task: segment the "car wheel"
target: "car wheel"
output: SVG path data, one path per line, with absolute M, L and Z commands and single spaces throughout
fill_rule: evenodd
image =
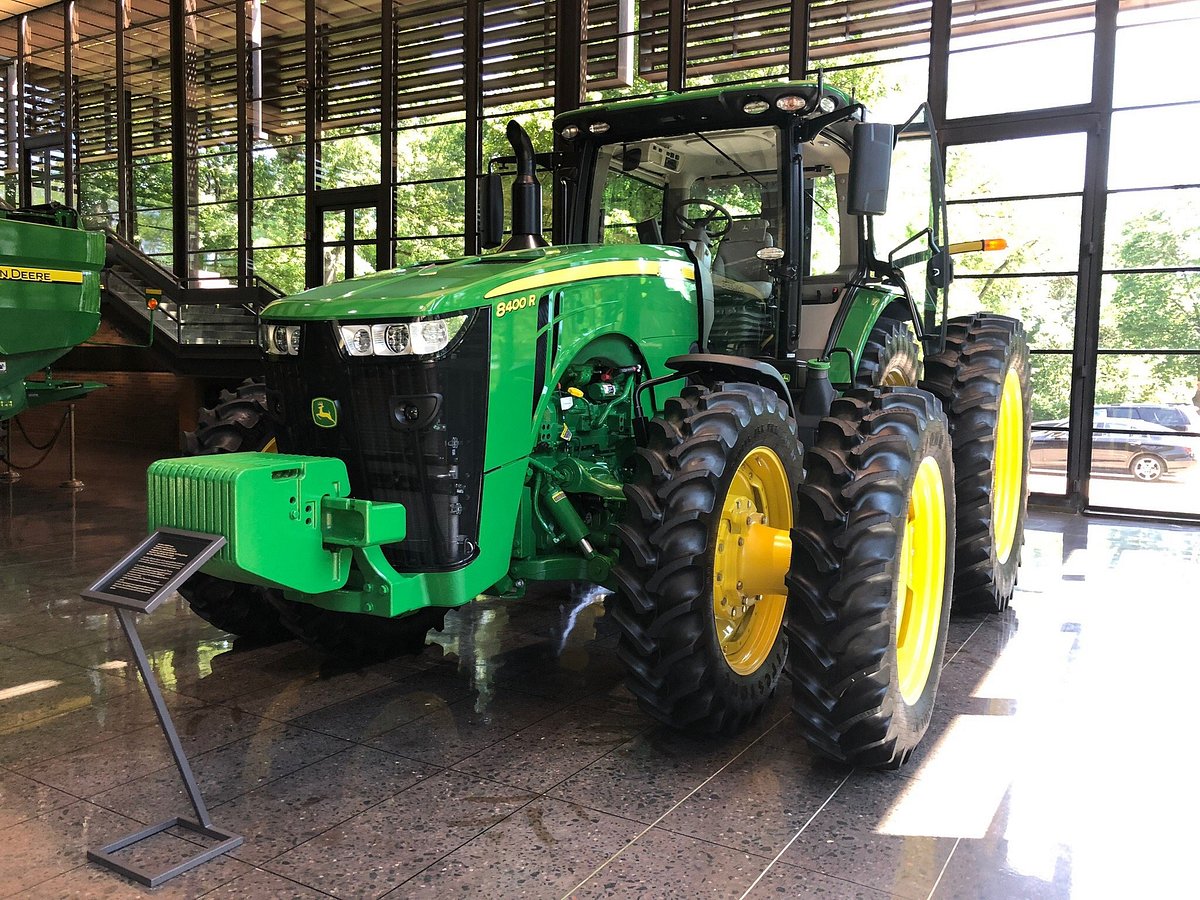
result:
M 1165 464 L 1159 457 L 1149 454 L 1139 454 L 1132 459 L 1129 466 L 1130 473 L 1138 480 L 1146 482 L 1156 481 L 1167 472 Z

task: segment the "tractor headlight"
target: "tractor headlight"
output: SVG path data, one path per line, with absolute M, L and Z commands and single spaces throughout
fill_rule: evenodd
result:
M 372 326 L 373 348 L 374 354 L 378 356 L 392 356 L 406 354 L 410 348 L 409 326 L 405 324 L 377 324 Z
M 373 352 L 372 328 L 368 325 L 350 325 L 340 327 L 342 341 L 348 354 L 352 356 L 370 356 Z
M 384 357 L 435 354 L 447 348 L 461 330 L 468 318 L 466 314 L 441 318 L 403 322 L 342 325 L 338 326 L 341 342 L 349 356 L 380 356 Z
M 260 336 L 260 343 L 262 347 L 268 354 L 277 356 L 290 355 L 298 355 L 300 340 L 300 326 L 294 325 L 289 326 L 265 323 L 261 325 Z

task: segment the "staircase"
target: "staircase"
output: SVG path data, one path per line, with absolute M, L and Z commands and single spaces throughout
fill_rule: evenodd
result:
M 284 295 L 277 288 L 254 275 L 247 285 L 206 288 L 183 284 L 176 276 L 115 233 L 108 230 L 106 264 L 103 276 L 102 314 L 142 344 L 119 349 L 125 354 L 135 350 L 149 351 L 161 366 L 183 375 L 249 375 L 262 368 L 258 338 L 258 314 L 265 305 Z M 73 352 L 84 355 L 98 347 L 85 347 Z

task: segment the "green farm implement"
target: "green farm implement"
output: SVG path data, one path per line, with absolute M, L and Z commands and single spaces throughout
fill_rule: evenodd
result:
M 517 598 L 533 581 L 582 580 L 607 586 L 631 689 L 646 712 L 671 726 L 705 732 L 735 732 L 760 712 L 781 677 L 791 678 L 796 717 L 817 752 L 853 764 L 894 767 L 906 760 L 930 722 L 951 608 L 1001 611 L 1014 592 L 1025 510 L 1029 407 L 1029 355 L 1019 321 L 986 313 L 946 318 L 952 253 L 986 249 L 984 242 L 951 245 L 947 239 L 940 150 L 925 108 L 901 127 L 870 123 L 861 104 L 818 83 L 776 83 L 722 88 L 588 107 L 555 120 L 557 151 L 539 156 L 519 124 L 508 126 L 513 152 L 483 184 L 485 243 L 498 253 L 413 266 L 311 290 L 273 303 L 261 314 L 266 383 L 249 383 L 203 414 L 187 458 L 158 461 L 149 472 L 150 525 L 220 533 L 229 543 L 183 591 L 197 613 L 232 632 L 260 637 L 290 634 L 360 661 L 419 648 L 448 611 L 484 593 Z M 876 237 L 897 217 L 886 209 L 894 160 L 902 150 L 917 163 L 896 175 L 920 174 L 920 200 L 895 249 L 881 256 Z M 549 247 L 542 237 L 539 166 L 554 179 L 563 242 Z M 511 234 L 505 239 L 500 177 L 512 177 Z
M 74 399 L 102 386 L 94 383 L 60 382 L 47 376 L 42 379 L 29 379 L 32 374 L 45 371 L 71 348 L 93 336 L 100 322 L 100 274 L 105 258 L 104 234 L 80 229 L 75 212 L 55 205 L 17 210 L 0 209 L 0 423 L 27 409 L 56 401 Z

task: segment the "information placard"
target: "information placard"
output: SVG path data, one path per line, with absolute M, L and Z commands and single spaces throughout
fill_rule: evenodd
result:
M 225 538 L 221 536 L 161 527 L 126 555 L 121 561 L 80 595 L 86 599 L 145 613 L 152 611 L 225 545 Z

